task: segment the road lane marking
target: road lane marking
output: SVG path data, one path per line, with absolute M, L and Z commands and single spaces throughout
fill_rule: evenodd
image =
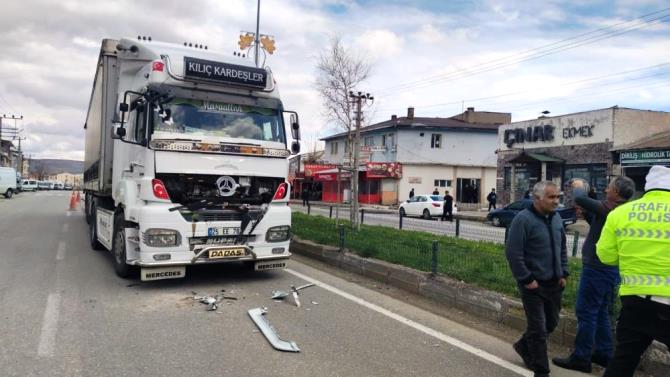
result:
M 66 216 L 69 217 L 71 216 L 71 212 L 69 210 L 67 213 L 66 211 Z
M 525 377 L 533 377 L 533 372 L 516 365 L 478 348 L 414 321 L 360 298 L 315 279 L 293 270 L 286 268 L 284 271 L 333 293 L 374 311 L 404 324 L 424 333 L 461 349 L 506 369 Z
M 44 315 L 37 353 L 41 357 L 48 357 L 53 356 L 55 345 L 55 340 L 59 315 L 60 299 L 61 301 L 60 294 L 56 293 L 50 293 L 47 299 L 47 303 Z
M 65 242 L 63 241 L 59 241 L 57 250 L 57 254 L 56 259 L 59 260 L 63 260 L 65 256 L 66 249 Z
M 68 223 L 64 223 L 62 228 L 62 232 L 65 233 L 67 233 L 69 229 L 69 225 Z

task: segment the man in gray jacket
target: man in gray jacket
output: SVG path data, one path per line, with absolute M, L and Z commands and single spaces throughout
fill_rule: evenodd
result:
M 548 376 L 550 372 L 547 351 L 547 337 L 557 326 L 560 312 L 562 295 L 568 273 L 565 233 L 560 215 L 556 213 L 560 198 L 560 191 L 556 184 L 550 181 L 542 181 L 534 185 L 532 192 L 533 205 L 516 215 L 510 227 L 506 244 L 506 256 L 520 292 L 527 320 L 527 328 L 520 340 L 514 344 L 514 349 L 522 358 L 526 367 L 534 371 L 535 376 Z

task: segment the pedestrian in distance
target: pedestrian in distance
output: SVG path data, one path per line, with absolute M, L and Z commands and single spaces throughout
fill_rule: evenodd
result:
M 652 166 L 646 178 L 645 193 L 640 199 L 631 201 L 616 208 L 608 216 L 596 248 L 598 258 L 605 264 L 619 267 L 622 282 L 619 289 L 622 306 L 616 329 L 616 348 L 612 359 L 607 367 L 603 377 L 626 377 L 633 376 L 642 355 L 654 339 L 670 347 L 670 240 L 668 233 L 670 222 L 670 169 L 662 166 Z
M 452 213 L 453 209 L 453 197 L 450 195 L 448 189 L 446 192 L 445 190 L 443 209 L 443 213 L 441 219 L 443 221 L 447 220 L 449 221 L 453 221 L 453 217 Z
M 562 297 L 568 275 L 566 239 L 561 217 L 556 212 L 559 205 L 560 191 L 556 184 L 550 181 L 540 181 L 533 186 L 533 205 L 517 214 L 511 223 L 505 248 L 506 256 L 520 292 L 527 322 L 526 330 L 523 335 L 512 347 L 520 355 L 527 368 L 531 369 L 536 377 L 548 376 L 550 372 L 547 351 L 547 339 L 556 327 L 558 323 Z
M 591 198 L 587 192 L 588 184 L 580 179 L 573 180 L 571 184 L 574 201 L 585 213 L 590 219 L 590 227 L 582 248 L 582 262 L 583 266 L 577 295 L 575 312 L 577 317 L 578 323 L 573 352 L 566 358 L 552 358 L 554 364 L 563 368 L 589 373 L 592 369 L 592 362 L 602 366 L 606 367 L 612 357 L 614 349 L 610 324 L 609 309 L 614 300 L 615 290 L 620 281 L 618 268 L 614 266 L 609 266 L 602 263 L 596 254 L 596 246 L 608 215 L 613 209 L 626 202 L 632 197 L 635 191 L 635 184 L 629 177 L 617 176 L 610 183 L 605 191 L 606 196 L 605 200 L 598 200 Z
M 413 198 L 415 194 L 414 193 L 414 188 L 412 188 L 409 193 L 409 199 L 412 199 Z
M 591 186 L 588 192 L 587 196 L 592 199 L 597 199 L 597 194 L 594 186 Z
M 309 198 L 310 192 L 307 186 L 306 185 L 303 189 L 302 194 L 302 203 L 303 207 L 306 206 L 310 207 Z
M 437 188 L 436 187 L 432 193 L 432 195 L 439 195 L 439 192 Z
M 493 188 L 487 197 L 487 200 L 489 204 L 488 210 L 489 212 L 493 209 L 496 209 L 497 195 L 495 191 L 495 188 Z

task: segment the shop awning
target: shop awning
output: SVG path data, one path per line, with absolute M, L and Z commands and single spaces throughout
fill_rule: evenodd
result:
M 535 153 L 523 152 L 509 161 L 511 163 L 535 163 L 539 162 L 554 163 L 564 163 L 564 160 L 554 157 L 550 156 L 540 153 Z

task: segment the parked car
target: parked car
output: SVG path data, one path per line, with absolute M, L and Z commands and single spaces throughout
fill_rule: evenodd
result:
M 11 198 L 14 194 L 18 192 L 17 177 L 17 173 L 14 168 L 6 167 L 0 167 L 0 194 L 3 194 L 7 199 Z
M 487 218 L 494 226 L 508 226 L 516 215 L 523 210 L 531 206 L 533 202 L 529 199 L 526 199 L 514 202 L 502 208 L 495 209 L 488 213 Z M 565 207 L 561 204 L 557 211 L 563 221 L 563 226 L 576 223 L 576 211 L 574 207 Z
M 400 216 L 420 216 L 426 219 L 428 219 L 441 216 L 443 212 L 443 206 L 444 198 L 440 195 L 416 195 L 400 205 L 399 210 Z
M 73 185 L 68 183 L 65 183 L 64 186 L 64 190 L 68 190 L 69 191 L 73 190 Z

